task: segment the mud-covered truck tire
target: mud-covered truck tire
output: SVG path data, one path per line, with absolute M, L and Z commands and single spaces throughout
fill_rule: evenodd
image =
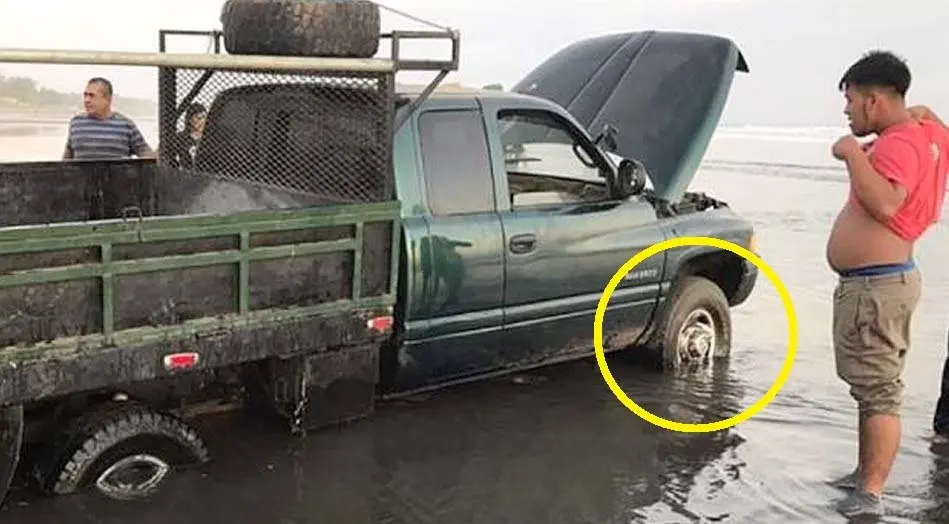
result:
M 662 366 L 668 369 L 675 369 L 711 361 L 711 358 L 724 358 L 730 356 L 732 327 L 728 301 L 722 289 L 709 279 L 696 276 L 685 276 L 678 280 L 657 319 L 658 323 L 646 346 L 661 362 Z
M 114 499 L 127 500 L 146 497 L 157 491 L 166 475 L 172 467 L 188 464 L 200 464 L 210 460 L 207 447 L 197 432 L 180 419 L 133 402 L 123 402 L 103 406 L 74 420 L 43 458 L 35 473 L 42 489 L 52 495 L 70 494 L 83 487 L 93 485 L 103 494 Z M 116 479 L 107 478 L 136 467 L 151 469 L 155 472 L 140 482 L 115 483 Z
M 381 36 L 380 7 L 369 0 L 226 0 L 221 15 L 225 50 L 231 54 L 360 58 L 372 58 L 378 51 Z

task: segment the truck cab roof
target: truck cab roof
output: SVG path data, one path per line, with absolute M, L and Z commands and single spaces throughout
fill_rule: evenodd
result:
M 521 107 L 527 105 L 546 109 L 557 108 L 562 111 L 561 106 L 540 97 L 513 92 L 482 88 L 461 86 L 457 84 L 445 84 L 437 87 L 422 103 L 422 107 L 432 103 L 437 104 L 443 100 L 471 99 L 480 100 L 488 99 L 498 102 L 505 102 L 505 105 L 514 105 Z M 425 86 L 410 86 L 397 86 L 396 95 L 400 105 L 420 99 Z

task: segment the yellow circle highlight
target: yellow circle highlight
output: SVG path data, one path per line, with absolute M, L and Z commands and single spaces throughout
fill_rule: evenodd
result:
M 796 354 L 798 331 L 796 314 L 790 294 L 777 274 L 766 262 L 752 252 L 734 243 L 711 237 L 677 237 L 657 243 L 640 252 L 627 261 L 612 277 L 601 296 L 595 313 L 594 324 L 594 340 L 596 359 L 601 373 L 610 389 L 620 402 L 641 418 L 659 427 L 673 431 L 685 433 L 705 433 L 727 429 L 751 418 L 772 402 L 790 375 Z M 673 421 L 657 416 L 642 408 L 629 398 L 616 382 L 611 373 L 605 360 L 603 345 L 603 320 L 607 304 L 624 276 L 636 266 L 651 256 L 672 248 L 690 246 L 704 246 L 715 247 L 732 252 L 754 264 L 772 283 L 778 292 L 786 311 L 788 323 L 788 348 L 784 363 L 777 378 L 765 395 L 744 411 L 730 418 L 712 423 L 686 423 Z

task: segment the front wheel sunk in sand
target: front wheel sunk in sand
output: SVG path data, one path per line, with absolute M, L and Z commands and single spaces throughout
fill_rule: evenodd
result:
M 727 299 L 722 290 L 712 280 L 696 276 L 687 276 L 680 279 L 674 287 L 658 320 L 658 327 L 645 346 L 659 358 L 664 368 L 675 370 L 709 364 L 715 359 L 729 357 L 731 350 L 731 337 L 732 331 L 730 311 Z

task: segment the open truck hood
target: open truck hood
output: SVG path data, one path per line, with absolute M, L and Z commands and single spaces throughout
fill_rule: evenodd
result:
M 595 137 L 608 124 L 615 128 L 616 153 L 643 163 L 649 172 L 657 197 L 676 202 L 686 191 L 705 152 L 722 113 L 736 71 L 748 72 L 747 63 L 735 43 L 727 38 L 705 34 L 657 31 L 645 31 L 601 36 L 579 41 L 555 53 L 514 86 L 512 91 L 547 99 L 564 107 Z

